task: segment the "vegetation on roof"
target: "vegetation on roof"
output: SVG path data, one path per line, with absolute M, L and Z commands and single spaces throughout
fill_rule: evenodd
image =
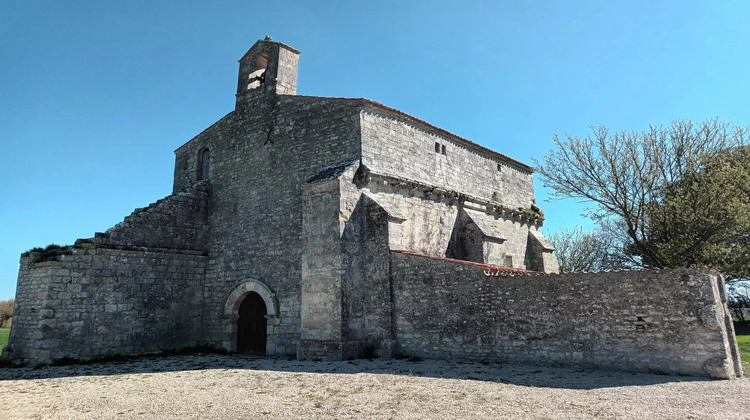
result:
M 57 261 L 63 255 L 68 255 L 72 254 L 72 247 L 68 245 L 58 245 L 53 243 L 44 248 L 38 247 L 33 248 L 23 253 L 23 256 L 32 256 L 32 263 L 36 263 L 48 261 Z

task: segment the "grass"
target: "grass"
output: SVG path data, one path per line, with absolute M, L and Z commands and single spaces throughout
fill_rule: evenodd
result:
M 740 353 L 740 357 L 743 363 L 743 369 L 746 374 L 750 374 L 750 324 L 735 323 L 735 329 L 736 337 Z
M 750 335 L 738 335 L 737 339 L 742 361 L 750 361 Z
M 7 344 L 9 336 L 10 330 L 8 329 L 0 329 L 0 353 Z

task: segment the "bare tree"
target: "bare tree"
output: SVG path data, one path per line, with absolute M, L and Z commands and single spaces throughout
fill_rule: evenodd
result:
M 623 256 L 622 245 L 615 237 L 600 229 L 592 232 L 584 232 L 582 227 L 577 226 L 571 230 L 563 228 L 548 235 L 548 239 L 555 247 L 561 272 L 570 272 L 610 271 L 629 267 L 628 261 Z
M 712 119 L 696 125 L 689 121 L 674 121 L 670 127 L 653 127 L 641 132 L 631 131 L 611 132 L 605 126 L 592 127 L 592 133 L 584 138 L 568 135 L 564 140 L 555 135 L 554 140 L 558 148 L 546 154 L 541 162 L 535 161 L 536 168 L 546 186 L 555 190 L 554 198 L 570 198 L 596 203 L 588 214 L 595 220 L 610 226 L 617 226 L 625 240 L 627 252 L 636 264 L 663 267 L 672 266 L 671 261 L 665 261 L 651 237 L 649 208 L 653 208 L 654 203 L 661 203 L 668 188 L 690 175 L 701 171 L 703 163 L 726 151 L 748 144 L 747 128 L 732 126 L 717 119 Z
M 0 301 L 0 327 L 4 326 L 13 316 L 14 302 L 13 298 L 8 300 Z

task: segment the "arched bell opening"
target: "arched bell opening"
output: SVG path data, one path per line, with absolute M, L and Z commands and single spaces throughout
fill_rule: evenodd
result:
M 266 71 L 268 60 L 268 56 L 266 52 L 261 52 L 254 56 L 251 62 L 251 67 L 250 72 L 248 76 L 248 83 L 247 88 L 248 90 L 255 89 L 259 87 L 265 83 L 266 77 Z

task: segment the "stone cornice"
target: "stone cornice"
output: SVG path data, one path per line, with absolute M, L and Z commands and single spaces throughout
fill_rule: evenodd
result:
M 449 200 L 449 204 L 460 202 L 477 211 L 481 211 L 490 216 L 496 216 L 504 219 L 541 227 L 544 221 L 544 217 L 530 209 L 512 208 L 499 203 L 469 194 L 447 189 L 424 182 L 392 175 L 368 171 L 364 176 L 365 185 L 375 185 L 379 191 L 381 186 L 408 190 L 409 195 L 435 201 Z

